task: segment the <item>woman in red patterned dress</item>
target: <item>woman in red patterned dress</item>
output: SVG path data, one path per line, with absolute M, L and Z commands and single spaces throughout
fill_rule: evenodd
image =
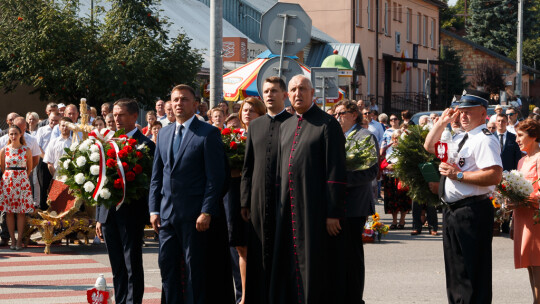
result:
M 11 250 L 22 250 L 22 240 L 25 223 L 25 214 L 33 211 L 33 202 L 29 179 L 32 166 L 32 155 L 29 148 L 27 147 L 22 133 L 18 126 L 11 125 L 8 131 L 8 143 L 4 148 L 0 150 L 0 169 L 4 172 L 0 184 L 0 211 L 6 211 L 6 216 L 7 224 L 11 240 Z M 15 214 L 17 214 L 17 222 L 18 240 L 15 239 Z

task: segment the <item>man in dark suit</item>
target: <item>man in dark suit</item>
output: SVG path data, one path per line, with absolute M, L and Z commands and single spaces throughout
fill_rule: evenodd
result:
M 375 213 L 373 194 L 371 187 L 373 181 L 377 176 L 379 168 L 378 159 L 378 155 L 379 147 L 375 136 L 366 129 L 362 128 L 358 122 L 362 117 L 359 118 L 357 104 L 348 100 L 343 100 L 336 104 L 334 112 L 334 116 L 340 124 L 346 138 L 361 141 L 367 137 L 371 137 L 371 142 L 373 146 L 371 153 L 373 157 L 373 161 L 361 170 L 352 170 L 352 168 L 347 168 L 346 214 L 347 219 L 346 223 L 348 227 L 347 232 L 346 254 L 347 272 L 347 303 L 364 303 L 363 298 L 363 294 L 365 278 L 365 266 L 362 236 L 367 217 Z
M 499 141 L 501 149 L 501 157 L 503 165 L 503 170 L 508 171 L 517 169 L 518 163 L 522 156 L 522 154 L 518 145 L 516 142 L 516 135 L 513 133 L 508 131 L 507 128 L 509 122 L 507 115 L 502 114 L 497 114 L 495 122 L 496 126 L 496 131 L 494 134 Z M 501 225 L 501 229 L 503 233 L 509 233 L 510 229 L 509 225 L 511 220 L 506 220 Z
M 517 169 L 518 163 L 522 156 L 522 154 L 516 142 L 516 135 L 512 133 L 507 130 L 508 123 L 508 119 L 506 115 L 502 114 L 498 114 L 496 118 L 496 131 L 494 134 L 499 141 L 501 149 L 501 157 L 503 164 L 503 170 L 508 171 Z
M 125 201 L 117 211 L 115 206 L 108 209 L 98 204 L 96 211 L 96 233 L 100 238 L 105 240 L 112 269 L 116 303 L 142 303 L 144 288 L 144 280 L 142 254 L 142 240 L 145 224 L 148 219 L 148 204 L 147 195 L 141 195 L 141 199 L 130 201 Z M 125 98 L 115 102 L 113 110 L 117 129 L 124 129 L 127 136 L 137 140 L 139 144 L 146 144 L 150 149 L 149 153 L 153 155 L 155 148 L 154 143 L 142 134 L 135 126 L 138 117 L 139 109 L 137 101 Z
M 207 278 L 206 259 L 209 242 L 208 230 L 213 219 L 219 213 L 222 191 L 226 177 L 225 156 L 222 140 L 218 129 L 195 118 L 197 103 L 194 90 L 186 85 L 178 85 L 171 91 L 171 100 L 176 121 L 161 130 L 157 142 L 152 175 L 149 202 L 150 220 L 155 231 L 159 233 L 160 248 L 159 257 L 163 288 L 163 301 L 169 304 L 183 303 L 190 304 L 205 304 L 213 290 L 207 290 Z

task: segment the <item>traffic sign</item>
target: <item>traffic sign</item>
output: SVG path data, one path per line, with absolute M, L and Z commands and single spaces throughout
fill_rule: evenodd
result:
M 258 73 L 257 80 L 257 87 L 260 97 L 263 98 L 263 88 L 264 80 L 270 77 L 274 76 L 278 76 L 282 78 L 285 82 L 287 84 L 290 79 L 296 75 L 303 74 L 303 70 L 301 66 L 294 60 L 288 57 L 283 58 L 282 68 L 282 72 L 281 76 L 279 76 L 280 62 L 280 57 L 274 57 L 265 62 L 260 69 Z

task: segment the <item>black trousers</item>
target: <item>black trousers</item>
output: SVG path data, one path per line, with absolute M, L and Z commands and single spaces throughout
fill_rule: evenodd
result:
M 110 214 L 107 220 L 107 223 L 102 225 L 102 230 L 106 244 L 113 275 L 113 282 L 115 293 L 115 299 L 116 303 L 120 303 L 135 304 L 142 303 L 144 290 L 144 278 L 142 254 L 142 234 L 144 231 L 144 223 L 143 223 L 132 218 L 118 217 Z M 124 208 L 130 207 L 126 205 Z
M 413 200 L 412 207 L 413 225 L 413 229 L 421 232 L 423 227 L 421 219 L 421 214 L 422 210 L 426 209 L 426 218 L 431 230 L 436 231 L 438 230 L 438 226 L 437 211 L 435 207 L 431 205 L 425 206 L 427 205 L 421 205 L 417 202 Z
M 491 303 L 492 297 L 492 247 L 494 212 L 492 204 L 488 198 L 472 204 L 453 210 L 445 208 L 443 212 L 443 244 L 445 263 L 448 303 L 473 304 Z
M 347 218 L 346 225 L 347 225 L 346 258 L 346 267 L 347 289 L 347 303 L 360 303 L 364 304 L 363 297 L 365 278 L 365 262 L 362 235 L 367 217 L 363 216 L 364 217 L 355 217 Z
M 35 169 L 38 180 L 38 182 L 40 189 L 40 198 L 39 205 L 41 210 L 47 210 L 48 206 L 46 201 L 48 196 L 49 188 L 50 184 L 52 180 L 52 176 L 48 169 L 47 163 L 44 163 L 40 157 L 38 164 Z

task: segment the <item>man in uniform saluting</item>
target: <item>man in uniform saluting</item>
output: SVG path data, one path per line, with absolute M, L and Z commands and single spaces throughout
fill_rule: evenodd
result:
M 491 303 L 492 295 L 492 247 L 494 211 L 489 195 L 502 178 L 502 164 L 498 140 L 486 127 L 485 120 L 488 103 L 482 92 L 464 92 L 456 109 L 446 109 L 426 138 L 424 148 L 435 155 L 435 146 L 447 124 L 458 118 L 465 132 L 456 135 L 453 140 L 458 143 L 458 164 L 440 163 L 439 170 L 442 176 L 440 184 L 430 182 L 430 189 L 436 193 L 438 187 L 440 199 L 447 205 L 443 212 L 443 245 L 445 261 L 447 294 L 449 303 Z

